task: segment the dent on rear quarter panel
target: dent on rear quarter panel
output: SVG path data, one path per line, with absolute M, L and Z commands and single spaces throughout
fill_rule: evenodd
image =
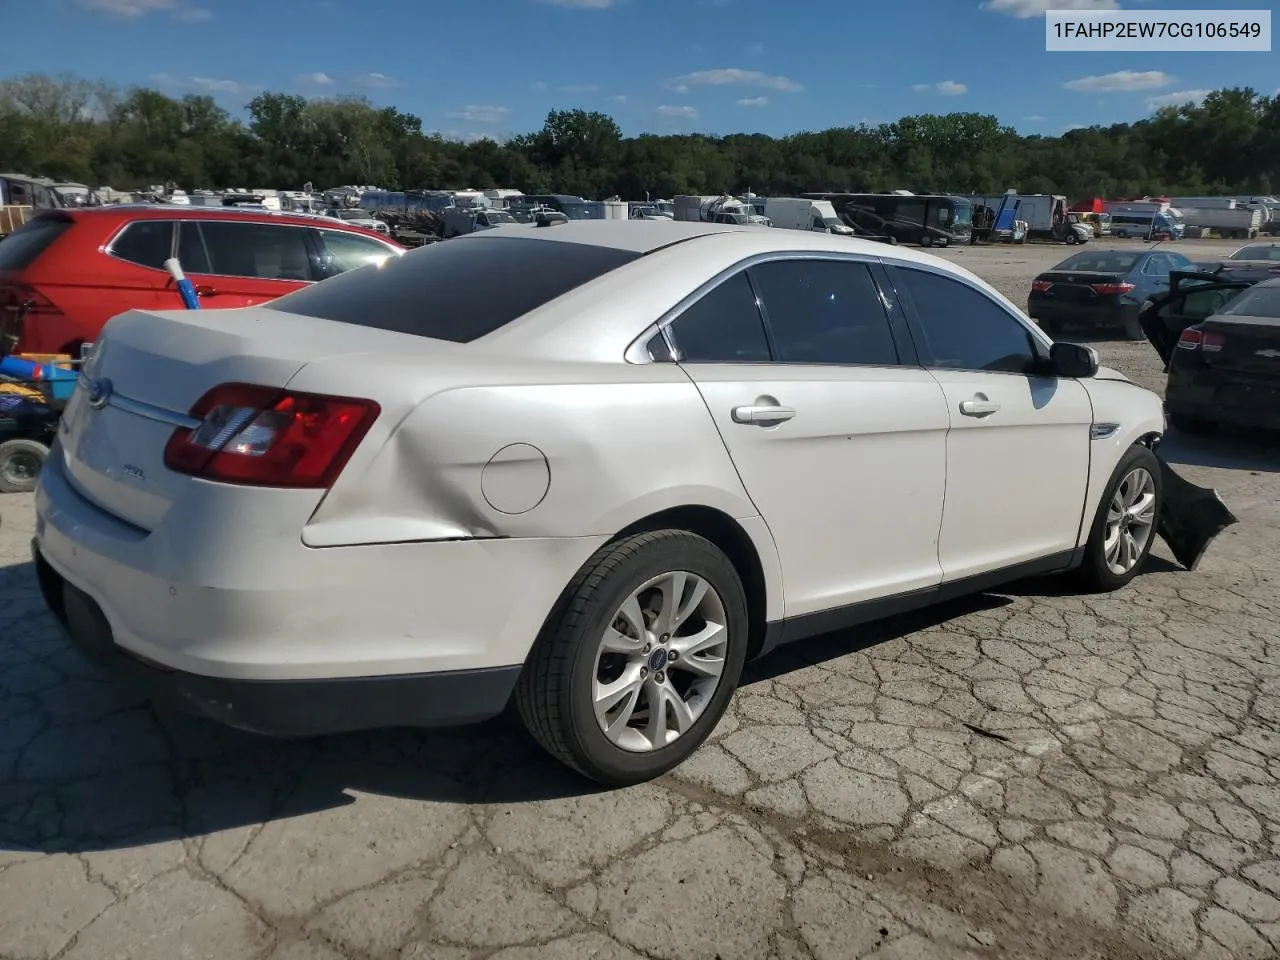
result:
M 1095 378 L 1082 381 L 1086 385 L 1092 402 L 1094 423 L 1118 423 L 1121 427 L 1115 436 L 1104 440 L 1092 440 L 1090 446 L 1091 458 L 1088 489 L 1078 542 L 1083 543 L 1087 537 L 1106 486 L 1118 462 L 1128 449 L 1142 438 L 1153 434 L 1160 435 L 1164 433 L 1164 418 L 1162 401 L 1157 395 L 1129 381 Z

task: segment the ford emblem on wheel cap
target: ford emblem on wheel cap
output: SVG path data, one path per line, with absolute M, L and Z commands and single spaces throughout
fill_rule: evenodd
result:
M 112 384 L 108 378 L 89 380 L 87 388 L 88 398 L 90 406 L 96 409 L 100 409 L 106 405 L 112 392 Z

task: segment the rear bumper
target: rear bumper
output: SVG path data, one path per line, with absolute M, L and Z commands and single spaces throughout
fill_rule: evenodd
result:
M 477 723 L 502 713 L 521 671 L 520 665 L 422 674 L 293 680 L 246 680 L 211 677 L 165 668 L 136 657 L 115 643 L 112 628 L 100 606 L 86 593 L 65 580 L 42 556 L 33 538 L 32 552 L 42 596 L 76 649 L 89 660 L 158 703 L 245 731 L 273 736 L 294 737 L 393 727 L 433 727 Z
M 1169 414 L 1200 418 L 1226 424 L 1270 430 L 1280 430 L 1280 379 L 1206 369 L 1198 370 L 1183 370 L 1173 367 L 1170 372 L 1165 394 L 1165 409 Z
M 1077 303 L 1062 303 L 1041 299 L 1028 299 L 1028 314 L 1032 319 L 1045 322 L 1067 324 L 1097 328 L 1118 328 L 1135 321 L 1141 307 L 1137 304 L 1107 302 L 1099 304 Z

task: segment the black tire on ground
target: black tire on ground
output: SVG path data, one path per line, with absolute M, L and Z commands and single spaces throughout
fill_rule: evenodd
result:
M 1077 573 L 1077 580 L 1088 589 L 1107 592 L 1117 590 L 1128 584 L 1142 569 L 1158 536 L 1156 531 L 1162 507 L 1162 481 L 1159 463 L 1153 452 L 1143 445 L 1135 444 L 1123 456 L 1112 473 L 1097 508 L 1086 544 L 1083 561 Z M 1136 563 L 1126 573 L 1116 574 L 1108 566 L 1105 556 L 1106 527 L 1109 508 L 1117 489 L 1127 476 L 1137 468 L 1144 468 L 1152 478 L 1155 494 L 1155 521 L 1150 535 Z
M 1147 338 L 1141 327 L 1138 312 L 1133 312 L 1125 315 L 1122 325 L 1122 329 L 1125 339 L 1132 341 L 1141 341 Z
M 1218 425 L 1215 421 L 1179 413 L 1169 413 L 1168 418 L 1169 424 L 1178 431 L 1194 435 L 1209 435 L 1216 432 Z
M 921 238 L 921 246 L 926 247 L 932 247 L 934 242 L 932 236 L 928 234 L 924 234 Z
M 34 490 L 38 475 L 49 453 L 49 448 L 44 444 L 31 439 L 19 438 L 0 443 L 0 493 L 20 493 Z
M 650 780 L 678 766 L 708 737 L 722 716 L 741 676 L 748 641 L 748 616 L 744 588 L 734 566 L 712 542 L 687 531 L 670 529 L 639 534 L 602 546 L 582 567 L 564 591 L 536 641 L 515 689 L 516 706 L 529 733 L 555 758 L 589 778 L 610 786 L 623 786 Z M 722 677 L 708 704 L 693 726 L 669 745 L 645 753 L 627 751 L 609 741 L 598 724 L 590 701 L 598 644 L 627 596 L 652 577 L 675 571 L 692 572 L 709 582 L 723 601 L 729 634 Z

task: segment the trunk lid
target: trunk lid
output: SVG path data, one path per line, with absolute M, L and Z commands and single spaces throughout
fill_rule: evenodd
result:
M 1051 271 L 1035 277 L 1037 282 L 1046 282 L 1052 285 L 1047 290 L 1037 295 L 1047 300 L 1069 303 L 1079 303 L 1114 295 L 1100 294 L 1093 289 L 1094 285 L 1107 284 L 1116 284 L 1125 282 L 1125 275 L 1113 272 L 1083 271 Z
M 62 418 L 59 437 L 66 474 L 79 492 L 102 509 L 144 530 L 153 531 L 188 484 L 204 482 L 166 468 L 164 448 L 177 427 L 192 424 L 188 412 L 200 397 L 219 383 L 242 383 L 284 388 L 306 364 L 323 358 L 386 351 L 402 356 L 424 350 L 439 342 L 261 308 L 187 311 L 130 311 L 111 319 L 97 343 Z
M 1264 317 L 1230 316 L 1218 314 L 1202 322 L 1200 326 L 1204 335 L 1216 334 L 1221 340 L 1217 350 L 1203 350 L 1203 359 L 1207 366 L 1226 372 L 1280 378 L 1280 319 Z

